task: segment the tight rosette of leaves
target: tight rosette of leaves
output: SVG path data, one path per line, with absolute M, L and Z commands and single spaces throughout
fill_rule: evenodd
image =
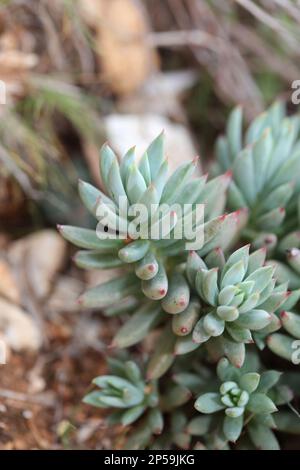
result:
M 234 365 L 241 367 L 245 357 L 245 344 L 253 342 L 253 332 L 262 332 L 269 331 L 273 322 L 278 320 L 273 314 L 287 298 L 286 286 L 275 286 L 273 275 L 274 270 L 272 266 L 264 266 L 266 251 L 262 248 L 249 255 L 249 244 L 232 253 L 226 261 L 224 254 L 220 249 L 214 250 L 208 254 L 204 261 L 196 252 L 191 252 L 188 259 L 186 269 L 187 276 L 195 294 L 199 296 L 201 305 L 200 312 L 200 317 L 193 327 L 191 335 L 192 342 L 196 345 L 208 342 L 212 338 L 218 338 L 218 346 Z
M 134 422 L 149 409 L 156 409 L 155 413 L 159 413 L 157 407 L 159 398 L 156 382 L 146 384 L 143 378 L 140 370 L 136 363 L 132 361 L 123 361 L 116 359 L 110 358 L 109 361 L 110 368 L 113 375 L 105 375 L 97 377 L 93 380 L 93 384 L 100 388 L 100 391 L 95 390 L 86 395 L 83 401 L 88 404 L 101 408 L 115 408 L 118 410 L 110 416 L 110 423 L 119 422 L 124 425 L 128 425 Z M 160 416 L 159 420 L 162 421 Z
M 171 380 L 164 386 L 163 393 L 160 393 L 157 381 L 147 381 L 143 376 L 141 369 L 136 362 L 128 360 L 124 360 L 124 356 L 119 358 L 109 358 L 108 361 L 111 375 L 104 375 L 94 378 L 93 383 L 101 390 L 95 390 L 87 394 L 83 399 L 84 403 L 100 408 L 114 409 L 115 411 L 111 413 L 108 420 L 111 425 L 117 423 L 127 426 L 132 424 L 139 420 L 139 424 L 136 430 L 131 432 L 127 443 L 127 448 L 140 448 L 154 440 L 154 437 L 161 434 L 166 425 L 165 420 L 166 416 L 176 414 L 176 409 L 186 403 L 191 397 L 191 392 L 184 384 L 178 384 Z M 179 436 L 178 434 L 177 439 L 178 443 L 185 438 Z
M 247 228 L 244 232 L 244 236 L 250 240 L 256 248 L 265 245 L 269 248 L 273 248 L 277 242 L 277 236 L 281 233 L 286 215 L 286 208 L 289 203 L 288 212 L 295 203 L 295 195 L 300 189 L 300 145 L 299 134 L 300 120 L 299 116 L 286 117 L 283 103 L 277 102 L 267 111 L 258 116 L 251 124 L 247 130 L 244 139 L 242 125 L 242 110 L 239 106 L 231 114 L 228 121 L 226 135 L 218 139 L 216 149 L 218 164 L 215 171 L 226 171 L 230 169 L 234 175 L 229 190 L 227 205 L 230 209 L 249 208 L 249 220 Z
M 275 450 L 279 449 L 279 444 L 272 430 L 276 425 L 271 415 L 277 411 L 277 406 L 289 401 L 292 396 L 290 392 L 276 387 L 282 373 L 273 370 L 265 371 L 260 374 L 255 371 L 248 371 L 249 367 L 245 367 L 241 369 L 237 369 L 230 365 L 227 359 L 224 358 L 219 361 L 217 368 L 217 375 L 220 381 L 218 391 L 205 393 L 199 396 L 195 403 L 195 407 L 198 412 L 210 415 L 217 412 L 219 416 L 214 425 L 219 428 L 220 438 L 225 441 L 236 442 L 241 435 L 244 429 L 255 447 L 266 450 Z M 189 426 L 196 428 L 196 421 Z M 210 419 L 208 424 L 213 424 L 212 419 Z
M 134 148 L 130 149 L 122 159 L 120 164 L 112 149 L 106 143 L 102 148 L 100 154 L 100 171 L 105 193 L 87 183 L 80 181 L 79 190 L 82 201 L 89 211 L 98 219 L 100 212 L 101 235 L 94 230 L 70 226 L 58 226 L 62 236 L 77 246 L 85 249 L 77 253 L 74 260 L 79 267 L 87 269 L 104 269 L 127 266 L 141 282 L 141 289 L 144 295 L 152 300 L 160 300 L 167 294 L 169 282 L 168 273 L 176 264 L 186 259 L 185 243 L 191 242 L 198 232 L 202 230 L 204 248 L 227 243 L 236 233 L 246 217 L 246 212 L 240 212 L 225 217 L 221 215 L 226 202 L 226 192 L 231 176 L 228 172 L 206 183 L 207 175 L 191 179 L 196 168 L 197 160 L 181 165 L 173 174 L 168 177 L 168 164 L 164 154 L 164 137 L 161 133 L 150 145 L 138 164 Z M 119 298 L 122 289 L 125 295 L 138 288 L 134 276 L 123 277 L 117 285 L 108 286 L 109 294 L 114 290 Z M 93 290 L 82 298 L 83 305 L 89 307 L 105 306 L 105 288 Z M 183 221 L 189 214 L 191 222 L 190 234 L 187 240 L 184 233 L 179 239 L 174 235 L 178 227 L 183 227 Z M 204 217 L 196 218 L 196 209 L 199 204 L 205 204 Z M 144 207 L 146 215 L 137 215 L 135 211 L 136 204 Z M 156 238 L 151 238 L 154 232 Z

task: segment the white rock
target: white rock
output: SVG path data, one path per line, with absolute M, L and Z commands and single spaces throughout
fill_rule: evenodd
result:
M 137 92 L 129 97 L 125 97 L 117 102 L 117 110 L 125 113 L 136 114 L 153 113 L 172 118 L 177 122 L 186 122 L 186 112 L 182 103 L 182 99 L 184 95 L 195 83 L 198 77 L 197 72 L 192 70 L 185 70 L 177 72 L 158 72 L 151 75 Z
M 17 270 L 23 271 L 23 276 L 26 276 L 26 283 L 30 285 L 36 297 L 41 299 L 46 297 L 49 293 L 51 289 L 53 281 L 57 273 L 62 266 L 65 260 L 66 250 L 66 242 L 55 230 L 45 229 L 23 238 L 13 243 L 9 251 L 9 259 Z
M 98 270 L 87 270 L 85 273 L 85 277 L 87 284 L 88 288 L 91 288 L 116 278 L 122 275 L 124 272 L 122 269 L 118 268 L 112 268 L 114 269 Z
M 20 302 L 20 292 L 14 275 L 9 264 L 4 259 L 0 259 L 0 295 L 6 298 L 14 303 L 19 304 Z
M 166 145 L 165 149 L 169 162 L 170 170 L 172 171 L 183 163 L 193 159 L 197 154 L 197 152 L 189 132 L 183 125 L 172 123 L 169 119 L 157 114 L 143 114 L 139 115 L 123 114 L 110 114 L 105 120 L 106 133 L 108 142 L 119 155 L 123 155 L 130 147 L 136 145 L 137 156 L 141 157 L 144 152 L 151 141 L 163 130 L 165 131 Z
M 78 298 L 82 293 L 84 289 L 84 283 L 74 278 L 67 276 L 59 276 L 55 283 L 53 290 L 47 301 L 46 306 L 48 310 L 55 312 L 71 312 L 80 310 L 80 306 L 77 301 Z M 65 295 L 67 291 L 68 295 Z
M 29 314 L 20 308 L 1 298 L 0 299 L 0 330 L 3 336 L 2 336 L 9 347 L 15 351 L 29 350 L 33 351 L 37 351 L 42 344 L 42 340 L 40 332 L 36 325 L 33 321 Z

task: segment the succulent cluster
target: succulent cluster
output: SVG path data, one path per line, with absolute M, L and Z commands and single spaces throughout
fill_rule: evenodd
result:
M 96 377 L 92 383 L 101 389 L 93 391 L 86 395 L 84 399 L 85 403 L 101 408 L 117 408 L 116 413 L 111 415 L 111 421 L 117 420 L 124 425 L 128 425 L 133 423 L 144 414 L 147 409 L 155 409 L 159 414 L 158 403 L 158 398 L 157 383 L 153 382 L 146 384 L 143 378 L 140 370 L 136 363 L 132 361 L 124 361 L 110 358 L 109 361 L 110 368 L 113 375 L 108 375 Z
M 220 243 L 216 236 L 225 223 L 224 218 L 219 217 L 224 209 L 226 198 L 226 190 L 230 181 L 230 173 L 226 173 L 206 183 L 207 175 L 190 179 L 196 168 L 198 159 L 180 166 L 173 174 L 168 177 L 168 163 L 164 155 L 163 144 L 164 137 L 162 132 L 150 145 L 138 164 L 134 148 L 130 149 L 119 162 L 113 150 L 105 143 L 100 152 L 100 174 L 106 194 L 86 182 L 79 181 L 79 192 L 83 203 L 99 222 L 98 231 L 69 226 L 61 227 L 62 235 L 77 246 L 86 249 L 77 253 L 74 259 L 78 266 L 87 269 L 105 269 L 129 265 L 141 281 L 141 289 L 145 296 L 155 301 L 164 298 L 168 290 L 168 266 L 174 258 L 184 258 L 184 247 L 187 240 L 183 237 L 178 239 L 174 235 L 176 228 L 182 225 L 182 218 L 187 216 L 185 207 L 189 207 L 193 233 L 203 229 L 204 237 L 204 246 L 212 246 Z M 196 209 L 199 204 L 205 204 L 205 218 L 196 218 Z M 141 206 L 145 209 L 144 213 L 137 213 Z M 117 236 L 107 239 L 108 234 Z
M 233 179 L 229 189 L 228 198 L 228 207 L 235 209 L 247 206 L 250 210 L 249 222 L 244 234 L 257 247 L 264 244 L 271 248 L 277 241 L 277 236 L 281 231 L 281 227 L 285 219 L 288 204 L 300 187 L 299 179 L 300 167 L 300 149 L 299 134 L 300 120 L 299 116 L 287 117 L 282 103 L 276 102 L 268 111 L 258 116 L 250 125 L 243 140 L 242 117 L 242 110 L 239 106 L 231 114 L 228 121 L 226 136 L 218 139 L 216 148 L 217 158 L 217 171 L 231 169 L 233 173 Z
M 256 372 L 244 372 L 229 365 L 227 360 L 224 358 L 219 361 L 217 368 L 217 375 L 221 383 L 218 392 L 210 392 L 199 396 L 195 403 L 196 410 L 205 414 L 210 414 L 220 412 L 225 416 L 222 425 L 222 431 L 226 439 L 231 442 L 236 442 L 240 436 L 244 426 L 250 429 L 250 439 L 251 437 L 251 428 L 257 423 L 265 427 L 270 436 L 268 446 L 269 448 L 277 446 L 275 437 L 269 429 L 276 426 L 270 415 L 277 410 L 275 403 L 268 395 L 272 389 L 278 382 L 281 374 L 276 371 L 270 370 L 260 374 Z M 273 397 L 276 401 L 276 392 Z
M 296 312 L 297 308 L 295 308 L 299 300 L 300 296 L 300 288 L 292 292 L 287 299 L 276 313 L 280 323 L 280 325 L 286 334 L 279 333 L 277 332 L 272 334 L 267 337 L 266 342 L 270 350 L 281 357 L 296 364 L 300 364 L 300 314 Z M 261 337 L 258 341 L 259 347 L 264 348 L 264 343 L 260 344 Z M 277 327 L 274 331 L 279 330 Z M 289 311 L 295 309 L 295 311 Z
M 201 344 L 206 342 L 213 338 L 221 338 L 220 347 L 224 346 L 224 352 L 235 365 L 242 365 L 245 355 L 244 344 L 253 343 L 253 332 L 271 332 L 278 319 L 272 313 L 283 304 L 288 294 L 285 285 L 275 287 L 276 280 L 272 277 L 275 269 L 271 266 L 264 266 L 265 257 L 266 253 L 264 249 L 257 250 L 249 255 L 249 244 L 233 252 L 226 261 L 222 249 L 215 250 L 208 255 L 205 263 L 194 251 L 189 255 L 186 266 L 187 276 L 201 300 L 203 313 L 193 329 L 192 338 L 194 343 Z M 229 344 L 233 341 L 240 345 L 240 351 L 231 352 Z
M 278 278 L 284 282 L 289 282 L 290 288 L 295 289 L 300 288 L 300 220 L 299 216 L 299 221 L 297 225 L 298 230 L 289 233 L 285 235 L 280 239 L 278 244 L 276 248 L 276 259 L 272 259 L 272 263 L 276 270 L 276 274 Z M 291 220 L 297 220 L 296 218 Z
M 257 448 L 277 449 L 279 445 L 273 430 L 300 433 L 300 427 L 290 402 L 300 389 L 300 376 L 297 368 L 300 361 L 300 316 L 298 306 L 300 295 L 300 225 L 299 204 L 300 182 L 300 120 L 299 116 L 285 117 L 284 105 L 277 103 L 265 113 L 254 120 L 243 138 L 242 111 L 238 107 L 229 118 L 226 135 L 218 140 L 214 179 L 197 175 L 197 161 L 183 164 L 170 176 L 163 146 L 163 133 L 154 140 L 138 162 L 132 148 L 120 161 L 107 144 L 100 151 L 100 170 L 103 186 L 102 191 L 87 183 L 79 182 L 79 190 L 82 201 L 95 218 L 94 228 L 60 226 L 59 230 L 65 238 L 81 249 L 74 257 L 77 266 L 87 269 L 105 269 L 118 268 L 117 276 L 83 293 L 79 300 L 83 308 L 99 309 L 107 317 L 119 317 L 121 324 L 110 345 L 115 357 L 108 360 L 112 375 L 98 376 L 93 383 L 99 388 L 86 395 L 84 402 L 98 407 L 114 409 L 110 418 L 111 422 L 123 424 L 126 428 L 122 446 L 131 449 L 168 449 L 172 448 L 197 449 Z M 191 250 L 186 248 L 190 237 L 175 238 L 175 232 L 182 221 L 185 204 L 189 204 L 191 232 L 195 235 L 203 233 L 201 246 Z M 290 362 L 291 370 L 282 374 L 268 369 L 261 351 L 267 347 L 274 354 Z M 147 216 L 135 217 L 136 203 L 148 208 Z M 194 217 L 199 204 L 204 204 L 204 217 L 198 220 Z M 126 358 L 116 358 L 123 349 L 128 349 Z M 143 348 L 133 348 L 146 342 L 147 346 Z

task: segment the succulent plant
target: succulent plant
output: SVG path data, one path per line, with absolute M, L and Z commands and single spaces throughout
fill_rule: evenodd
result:
M 113 375 L 104 375 L 94 378 L 93 384 L 100 388 L 100 390 L 96 390 L 89 393 L 85 396 L 83 401 L 87 404 L 101 408 L 115 408 L 118 410 L 110 416 L 111 422 L 119 422 L 124 425 L 128 425 L 133 423 L 144 414 L 147 409 L 152 408 L 157 408 L 159 398 L 156 382 L 146 384 L 142 376 L 141 370 L 135 362 L 131 361 L 123 361 L 110 358 L 109 363 Z
M 164 136 L 162 132 L 150 145 L 138 164 L 135 154 L 135 149 L 131 148 L 124 156 L 120 163 L 112 149 L 105 143 L 100 152 L 100 172 L 105 193 L 85 182 L 79 181 L 79 192 L 83 203 L 98 221 L 97 231 L 71 226 L 60 226 L 59 230 L 64 237 L 77 246 L 85 249 L 78 252 L 74 258 L 75 263 L 80 267 L 87 269 L 105 269 L 126 266 L 132 268 L 138 278 L 142 281 L 141 288 L 145 296 L 153 300 L 158 300 L 164 297 L 168 290 L 168 270 L 173 258 L 186 258 L 185 244 L 192 241 L 198 231 L 203 231 L 203 246 L 220 243 L 216 238 L 225 223 L 224 217 L 220 217 L 224 208 L 226 198 L 225 194 L 231 178 L 230 173 L 226 173 L 206 183 L 207 175 L 191 179 L 196 168 L 198 159 L 183 164 L 168 178 L 168 163 L 164 153 Z M 182 220 L 189 216 L 191 221 L 190 234 L 185 233 Z M 204 217 L 198 216 L 196 210 L 199 204 L 205 204 Z M 178 238 L 175 233 L 182 228 L 183 235 Z M 141 207 L 146 211 L 140 213 Z
M 281 102 L 277 102 L 267 111 L 258 116 L 247 129 L 244 140 L 242 129 L 242 110 L 239 106 L 231 114 L 228 121 L 226 136 L 218 138 L 216 149 L 218 162 L 216 171 L 225 171 L 231 169 L 233 174 L 233 179 L 229 189 L 227 206 L 233 210 L 243 207 L 249 208 L 249 222 L 244 234 L 257 248 L 264 245 L 272 249 L 277 242 L 277 236 L 280 232 L 286 213 L 286 207 L 292 197 L 300 188 L 299 176 L 300 170 L 300 143 L 299 136 L 300 118 L 296 116 L 286 117 L 284 106 Z
M 218 391 L 214 392 L 210 392 L 200 395 L 195 402 L 195 407 L 197 411 L 205 414 L 219 413 L 223 416 L 222 425 L 222 430 L 226 440 L 232 442 L 236 442 L 245 427 L 255 445 L 261 448 L 270 449 L 278 448 L 279 446 L 275 437 L 270 428 L 276 427 L 271 415 L 278 410 L 273 400 L 276 400 L 276 393 L 272 394 L 272 390 L 279 380 L 281 375 L 278 371 L 269 370 L 260 374 L 256 372 L 245 372 L 230 365 L 227 359 L 224 358 L 219 361 L 217 368 L 217 375 L 220 381 L 220 385 Z M 268 435 L 268 439 L 264 438 L 264 442 L 259 442 L 258 436 L 256 436 L 257 428 L 260 428 L 260 434 Z
M 201 304 L 198 308 L 200 318 L 195 322 L 192 331 L 192 341 L 196 344 L 206 343 L 212 338 L 220 338 L 219 347 L 235 366 L 242 366 L 245 356 L 245 344 L 253 342 L 253 332 L 264 331 L 269 328 L 272 323 L 273 312 L 286 300 L 287 294 L 285 286 L 275 287 L 274 270 L 272 266 L 264 266 L 266 250 L 260 249 L 249 254 L 249 244 L 233 252 L 226 261 L 222 250 L 217 249 L 208 254 L 205 261 L 195 252 L 191 252 L 187 261 L 186 270 L 187 276 L 195 292 L 199 296 Z
M 283 234 L 279 241 L 275 251 L 272 254 L 273 259 L 269 262 L 276 268 L 276 277 L 283 282 L 288 282 L 291 289 L 296 289 L 300 288 L 300 198 L 297 198 L 297 213 L 292 211 L 287 221 L 283 230 L 282 229 Z M 286 233 L 283 232 L 290 228 L 297 229 Z
M 296 290 L 300 288 L 300 198 L 297 194 L 294 199 L 295 205 L 291 202 L 289 205 L 289 211 L 288 216 L 280 231 L 280 235 L 276 249 L 273 249 L 270 253 L 272 259 L 267 263 L 275 267 L 275 275 L 279 282 L 287 282 L 291 290 Z
M 218 139 L 215 171 L 220 175 L 207 181 L 207 176 L 192 177 L 197 161 L 181 165 L 172 175 L 168 176 L 162 134 L 153 141 L 138 164 L 133 148 L 119 161 L 107 144 L 100 151 L 100 171 L 103 184 L 103 191 L 83 182 L 78 185 L 82 201 L 95 218 L 97 229 L 68 226 L 59 227 L 61 235 L 81 249 L 74 257 L 77 266 L 88 269 L 118 268 L 117 276 L 83 293 L 79 299 L 82 308 L 98 309 L 107 317 L 115 317 L 117 327 L 110 347 L 116 355 L 125 349 L 129 353 L 117 359 L 108 359 L 112 374 L 98 377 L 93 382 L 98 388 L 84 398 L 85 403 L 110 410 L 110 422 L 128 426 L 122 438 L 122 449 L 231 449 L 278 449 L 279 445 L 272 429 L 300 434 L 300 428 L 291 390 L 299 397 L 300 381 L 297 365 L 300 355 L 295 347 L 300 339 L 300 236 L 299 196 L 300 192 L 300 120 L 299 116 L 285 117 L 284 107 L 277 102 L 265 113 L 254 120 L 242 138 L 242 113 L 239 107 L 229 117 L 226 136 Z M 197 220 L 191 216 L 188 227 L 195 236 L 202 231 L 204 236 L 200 247 L 187 249 L 188 242 L 193 241 L 188 235 L 176 238 L 175 231 L 183 220 L 181 216 L 185 204 L 190 204 L 188 214 L 196 215 L 197 204 L 204 204 L 204 216 Z M 260 354 L 267 347 L 274 354 L 293 363 L 296 370 L 282 374 L 266 367 L 270 358 Z M 132 212 L 136 203 L 142 203 L 149 211 L 155 203 L 154 220 L 148 215 L 137 223 Z M 159 228 L 156 237 L 152 237 L 152 228 Z M 199 414 L 190 406 L 195 400 Z M 132 354 L 139 359 L 139 367 L 132 359 Z M 162 228 L 167 220 L 169 231 Z M 277 405 L 284 408 L 275 413 Z M 244 246 L 245 239 L 252 243 Z
M 277 332 L 277 331 L 269 335 L 266 339 L 266 343 L 269 349 L 275 354 L 297 365 L 300 363 L 300 313 L 293 311 L 282 310 L 277 314 L 285 334 Z M 300 295 L 300 290 L 294 292 L 296 301 L 292 303 L 298 302 Z
M 132 424 L 139 420 L 139 424 L 135 430 L 130 434 L 127 444 L 127 448 L 139 449 L 146 444 L 150 445 L 156 435 L 160 435 L 165 427 L 165 416 L 169 414 L 173 417 L 171 425 L 175 433 L 175 424 L 178 431 L 178 421 L 176 418 L 176 409 L 191 399 L 191 391 L 184 385 L 170 380 L 169 383 L 165 384 L 163 393 L 159 393 L 158 384 L 156 380 L 149 381 L 144 378 L 141 369 L 135 361 L 127 360 L 125 356 L 118 358 L 109 357 L 108 362 L 110 370 L 112 375 L 104 375 L 94 378 L 92 383 L 101 389 L 89 393 L 83 398 L 84 403 L 100 408 L 117 409 L 109 417 L 109 423 L 114 424 L 118 423 L 127 426 Z M 174 441 L 183 443 L 187 436 L 183 435 L 181 438 L 178 434 Z

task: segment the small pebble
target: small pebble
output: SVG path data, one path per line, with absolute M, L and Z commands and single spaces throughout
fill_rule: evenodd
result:
M 22 415 L 24 418 L 28 420 L 32 418 L 33 416 L 33 414 L 31 410 L 23 410 Z

